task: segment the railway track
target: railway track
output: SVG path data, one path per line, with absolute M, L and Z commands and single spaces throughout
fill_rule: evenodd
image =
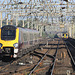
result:
M 57 42 L 55 46 L 54 43 L 52 45 L 52 42 L 48 43 L 49 45 L 44 46 L 40 49 L 43 49 L 38 51 L 33 52 L 37 54 L 37 57 L 39 55 L 43 55 L 36 65 L 34 66 L 32 66 L 34 67 L 27 70 L 26 71 L 29 75 L 33 74 L 36 75 L 47 75 L 45 74 L 49 75 L 47 74 L 50 73 L 51 68 L 55 59 L 55 57 L 57 50 L 58 41 L 55 42 Z M 51 46 L 53 46 L 54 44 L 54 47 Z M 33 55 L 35 55 L 34 53 Z M 42 70 L 43 70 L 43 71 L 42 72 Z M 29 72 L 27 72 L 27 71 L 28 71 Z
M 19 65 L 23 65 L 23 63 L 20 63 L 21 60 L 28 56 L 30 57 L 30 53 L 34 51 L 35 50 L 31 51 L 30 51 L 25 54 L 25 55 L 18 59 L 14 60 L 6 61 L 10 59 L 9 58 L 7 59 L 5 58 L 2 62 L 2 59 L 0 59 L 0 75 L 2 74 L 8 73 L 6 74 L 11 73 L 15 71 L 12 71 L 8 72 L 10 71 L 6 69 L 9 67 L 14 65 L 12 64 Z M 46 44 L 47 38 L 44 42 L 42 40 L 40 44 L 42 45 L 40 46 L 44 46 Z M 25 63 L 32 63 L 28 61 L 28 62 Z M 49 38 L 49 40 L 50 40 L 50 39 Z M 6 73 L 4 73 L 4 72 L 5 72 Z
M 75 40 L 73 39 L 68 39 L 67 41 L 66 39 L 67 48 L 68 46 L 70 56 L 72 60 L 73 65 L 75 66 Z M 75 71 L 75 68 L 74 69 Z
M 58 48 L 59 43 L 58 44 L 56 44 L 57 47 L 56 48 L 55 50 L 53 50 L 54 47 L 52 47 L 54 44 L 51 44 L 51 46 L 50 49 L 46 47 L 49 50 L 44 55 L 41 60 L 37 63 L 37 65 L 32 69 L 32 71 L 28 74 L 31 75 L 33 72 L 36 73 L 36 75 L 38 74 L 38 75 L 51 75 L 52 67 L 54 65 L 55 59 L 57 53 L 57 48 Z M 48 65 L 44 65 L 44 68 L 41 68 L 39 67 L 39 69 L 36 69 L 42 61 L 49 64 Z M 46 57 L 46 60 L 48 60 L 48 61 L 45 62 L 45 60 L 43 60 Z M 53 54 L 50 55 L 51 51 L 54 51 L 52 52 Z M 48 59 L 47 55 L 49 56 L 49 59 Z M 49 60 L 51 61 L 50 63 Z M 42 63 L 43 65 L 44 63 Z M 42 70 L 44 70 L 43 72 Z M 36 70 L 35 69 L 36 69 Z M 42 71 L 42 72 L 41 71 Z
M 29 75 L 64 75 L 68 74 L 69 71 L 71 74 L 74 74 L 72 66 L 70 57 L 68 53 L 67 47 L 64 42 L 60 39 L 55 39 L 51 40 L 50 38 L 50 40 L 48 39 L 45 45 L 42 45 L 37 49 L 27 54 L 20 58 L 13 61 L 9 62 L 3 66 L 1 66 L 0 71 L 0 75 L 26 75 L 24 74 Z
M 69 49 L 68 48 L 68 47 L 65 42 L 62 41 L 59 45 L 59 49 L 58 50 L 56 59 L 55 64 L 52 75 L 73 75 L 74 71 L 73 67 L 75 66 L 72 64 L 73 60 L 73 58 Z M 62 44 L 61 45 L 61 43 L 62 43 Z
M 32 67 L 37 64 L 36 63 L 38 63 L 38 61 L 41 59 L 44 54 L 44 53 L 41 53 L 41 54 L 36 52 L 36 51 L 38 51 L 38 50 L 36 50 L 28 54 L 28 55 L 23 56 L 22 58 L 15 60 L 11 62 L 8 62 L 9 63 L 3 66 L 0 66 L 0 75 L 6 74 L 5 75 L 12 74 L 16 72 L 18 72 L 29 68 Z M 41 51 L 43 52 L 41 47 Z M 22 67 L 20 65 L 23 65 Z M 35 55 L 33 53 L 35 53 Z M 47 55 L 49 57 L 49 55 Z M 27 58 L 29 58 L 28 60 Z M 33 61 L 31 61 L 33 59 Z M 49 41 L 50 42 L 50 40 Z M 36 55 L 36 54 L 38 54 Z M 32 57 L 33 56 L 33 58 Z M 36 60 L 38 60 L 36 61 Z M 24 63 L 26 63 L 24 64 Z M 35 63 L 33 64 L 33 63 Z M 25 66 L 23 67 L 23 66 Z M 17 68 L 19 68 L 17 69 Z M 40 50 L 39 50 L 40 51 Z M 45 50 L 46 51 L 46 50 Z M 33 55 L 32 54 L 33 54 Z M 34 55 L 34 56 L 33 55 Z M 50 56 L 51 57 L 51 56 Z M 34 60 L 35 60 L 35 61 Z M 23 61 L 23 62 L 22 62 Z M 3 62 L 2 62 L 3 63 Z M 20 69 L 21 68 L 21 69 Z

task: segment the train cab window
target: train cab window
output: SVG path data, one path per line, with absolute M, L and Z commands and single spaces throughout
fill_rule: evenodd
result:
M 1 30 L 1 39 L 4 40 L 14 40 L 16 36 L 16 30 Z
M 67 37 L 67 34 L 66 35 Z

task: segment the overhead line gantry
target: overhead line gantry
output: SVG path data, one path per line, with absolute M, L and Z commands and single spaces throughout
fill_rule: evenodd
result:
M 5 23 L 6 21 L 7 26 L 8 24 L 12 24 L 11 25 L 15 23 L 17 27 L 18 25 L 20 20 L 22 20 L 22 25 L 24 28 L 27 24 L 27 28 L 31 28 L 34 29 L 34 28 L 38 30 L 38 28 L 41 32 L 41 37 L 42 35 L 42 34 L 44 26 L 45 26 L 46 30 L 50 32 L 48 28 L 50 27 L 51 29 L 51 31 L 59 31 L 61 32 L 65 30 L 66 28 L 67 30 L 65 31 L 69 31 L 69 27 L 73 28 L 73 26 L 75 23 L 74 24 L 74 19 L 73 19 L 75 15 L 75 1 L 73 0 L 28 0 L 30 1 L 22 0 L 3 0 L 0 4 L 0 25 L 2 26 L 4 21 Z

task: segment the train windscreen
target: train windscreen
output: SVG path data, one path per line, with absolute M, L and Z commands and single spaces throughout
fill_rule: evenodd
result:
M 14 40 L 16 36 L 16 29 L 10 26 L 7 26 L 1 29 L 1 39 L 4 40 Z

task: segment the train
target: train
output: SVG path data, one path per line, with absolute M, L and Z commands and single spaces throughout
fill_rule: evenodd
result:
M 69 37 L 69 36 L 68 32 L 60 32 L 58 33 L 54 36 L 60 38 L 64 39 L 68 39 Z
M 14 25 L 4 25 L 4 26 L 0 28 L 0 55 L 3 57 L 10 56 L 8 57 L 15 58 L 20 57 L 24 54 L 25 54 L 29 51 L 31 51 L 34 47 L 34 49 L 38 47 L 39 45 L 39 41 L 40 35 L 39 31 L 35 30 L 28 29 L 19 27 L 17 27 Z
M 67 39 L 68 39 L 69 36 L 68 33 L 62 33 L 62 38 Z

